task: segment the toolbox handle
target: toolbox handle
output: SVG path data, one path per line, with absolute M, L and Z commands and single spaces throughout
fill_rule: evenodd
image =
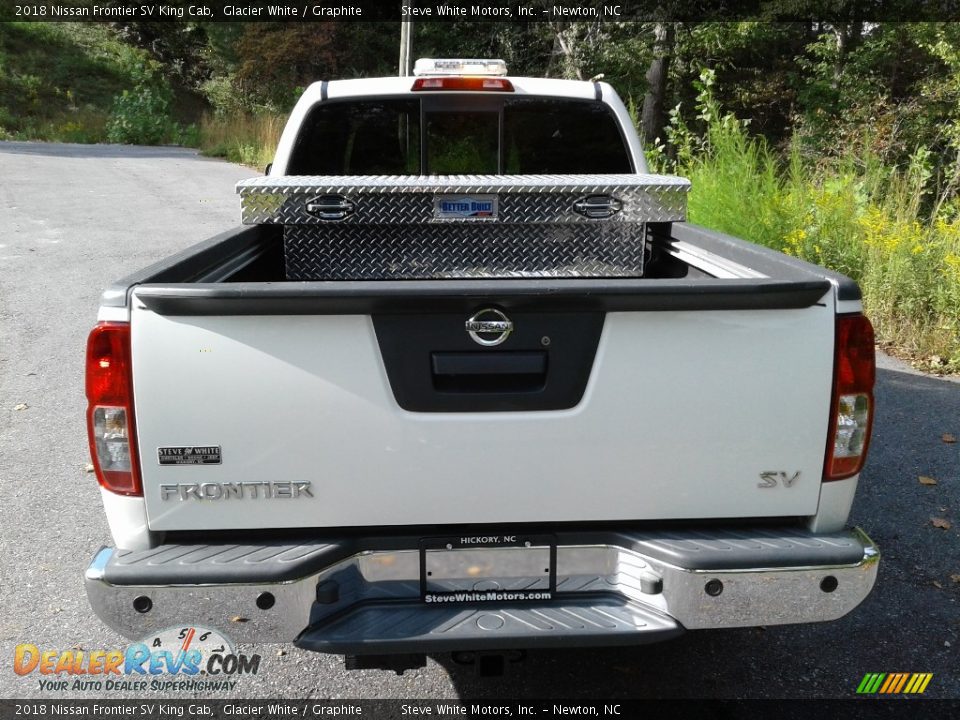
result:
M 574 203 L 573 207 L 576 212 L 586 217 L 593 219 L 602 219 L 611 217 L 622 209 L 622 202 L 618 199 L 609 195 L 593 195 L 581 199 Z
M 342 220 L 355 211 L 355 204 L 345 197 L 336 195 L 319 197 L 309 201 L 304 205 L 307 212 L 314 215 L 323 220 Z

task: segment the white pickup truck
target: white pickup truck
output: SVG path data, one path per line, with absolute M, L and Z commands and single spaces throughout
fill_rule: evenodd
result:
M 239 641 L 292 642 L 300 648 L 347 655 L 349 667 L 418 667 L 426 654 L 587 645 L 629 645 L 664 640 L 687 630 L 825 621 L 847 614 L 868 595 L 876 578 L 879 550 L 862 531 L 846 525 L 868 444 L 873 410 L 874 342 L 857 286 L 847 278 L 768 249 L 684 222 L 687 180 L 650 174 L 628 112 L 606 83 L 511 77 L 497 61 L 424 61 L 414 77 L 322 82 L 310 86 L 293 110 L 267 176 L 238 184 L 246 227 L 223 233 L 119 281 L 105 292 L 86 352 L 89 442 L 115 547 L 100 549 L 85 574 L 93 610 L 111 627 L 131 638 L 185 622 L 221 629 Z

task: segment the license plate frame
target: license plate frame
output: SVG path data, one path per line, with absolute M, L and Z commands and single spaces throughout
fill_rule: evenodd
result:
M 556 537 L 548 534 L 518 534 L 497 535 L 464 534 L 460 536 L 428 537 L 420 540 L 420 596 L 423 603 L 443 603 L 462 604 L 492 602 L 525 602 L 551 600 L 556 594 L 557 575 L 556 571 L 557 549 Z

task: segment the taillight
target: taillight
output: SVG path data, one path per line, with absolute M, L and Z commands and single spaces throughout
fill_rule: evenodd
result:
M 417 78 L 412 87 L 412 91 L 480 91 L 513 92 L 514 88 L 510 80 L 504 78 L 486 77 L 449 76 L 447 77 L 425 77 Z
M 844 479 L 859 473 L 863 466 L 868 449 L 874 409 L 873 389 L 875 378 L 875 363 L 874 332 L 869 320 L 861 315 L 842 315 L 837 318 L 836 328 L 834 382 L 831 410 L 831 416 L 824 472 L 824 481 Z
M 90 450 L 97 478 L 101 486 L 115 493 L 126 495 L 143 495 L 137 460 L 134 426 L 130 340 L 130 325 L 123 323 L 105 323 L 97 324 L 88 337 L 86 365 L 86 393 L 88 401 L 87 419 Z

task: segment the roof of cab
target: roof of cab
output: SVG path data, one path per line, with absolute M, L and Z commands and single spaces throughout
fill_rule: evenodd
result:
M 352 97 L 413 94 L 412 87 L 416 78 L 410 77 L 391 77 L 339 80 L 313 83 L 305 91 L 301 102 L 311 105 L 322 100 L 325 85 L 326 98 L 330 99 Z M 498 94 L 529 95 L 562 97 L 584 99 L 596 99 L 598 86 L 602 97 L 614 92 L 608 84 L 600 82 L 507 76 L 514 87 L 514 93 L 503 93 L 498 91 Z

